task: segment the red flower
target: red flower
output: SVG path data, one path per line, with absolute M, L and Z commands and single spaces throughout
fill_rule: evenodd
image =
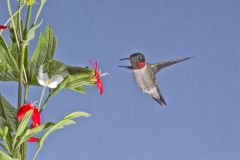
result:
M 0 30 L 4 30 L 8 28 L 8 27 L 4 25 L 0 25 Z
M 92 66 L 94 70 L 95 74 L 92 80 L 97 86 L 99 90 L 100 94 L 101 96 L 102 94 L 104 89 L 103 84 L 100 78 L 101 76 L 101 75 L 98 68 L 98 63 L 96 60 L 95 64 L 91 61 L 88 62 L 92 65 Z
M 30 110 L 32 110 L 33 111 L 32 116 L 32 126 L 31 124 L 30 128 L 35 128 L 37 126 L 41 125 L 40 114 L 40 112 L 39 112 L 37 107 L 33 104 L 29 104 L 27 103 L 25 104 L 18 109 L 17 113 L 18 121 L 21 121 L 26 113 Z M 26 141 L 31 142 L 38 142 L 39 140 L 39 139 L 35 137 L 31 137 Z
M 31 137 L 26 141 L 29 142 L 38 142 L 39 140 L 39 139 L 35 137 Z
M 17 113 L 18 121 L 21 121 L 26 113 L 27 112 L 30 110 L 32 110 L 33 111 L 32 116 L 32 128 L 33 128 L 37 126 L 41 125 L 40 114 L 40 112 L 39 112 L 37 107 L 33 104 L 29 104 L 27 103 L 25 104 L 18 109 Z

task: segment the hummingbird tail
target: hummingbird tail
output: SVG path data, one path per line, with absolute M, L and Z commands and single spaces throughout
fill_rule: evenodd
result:
M 163 96 L 160 96 L 160 98 L 156 98 L 154 97 L 152 98 L 162 106 L 165 105 L 167 105 L 166 101 L 164 100 Z

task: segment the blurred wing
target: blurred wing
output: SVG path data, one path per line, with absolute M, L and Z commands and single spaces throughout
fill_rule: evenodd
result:
M 160 62 L 155 64 L 151 64 L 151 66 L 153 69 L 154 74 L 155 74 L 160 70 L 163 68 L 167 67 L 174 64 L 185 61 L 186 60 L 193 58 L 191 57 L 186 57 L 188 58 L 183 58 L 172 60 Z

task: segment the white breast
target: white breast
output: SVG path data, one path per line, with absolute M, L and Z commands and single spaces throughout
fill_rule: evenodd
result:
M 142 90 L 142 91 L 146 93 L 150 91 L 154 85 L 151 83 L 151 79 L 149 75 L 150 74 L 145 74 L 147 71 L 147 66 L 145 66 L 141 69 L 139 69 L 133 70 L 133 71 L 136 81 L 138 85 Z

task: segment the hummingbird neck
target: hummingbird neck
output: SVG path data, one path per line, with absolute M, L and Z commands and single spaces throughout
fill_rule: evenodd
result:
M 145 67 L 145 62 L 139 62 L 141 61 L 137 62 L 136 63 L 136 69 L 143 69 L 141 68 Z

